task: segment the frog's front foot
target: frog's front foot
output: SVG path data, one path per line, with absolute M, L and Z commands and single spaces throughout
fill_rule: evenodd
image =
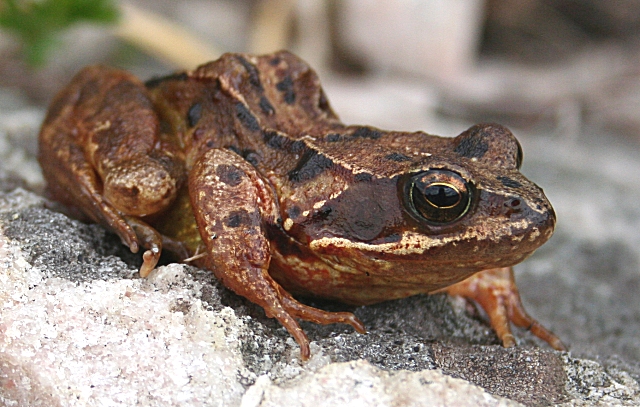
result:
M 505 347 L 511 347 L 517 344 L 511 331 L 510 322 L 529 331 L 534 335 L 548 343 L 554 349 L 563 351 L 567 349 L 558 337 L 530 316 L 525 311 L 520 298 L 511 267 L 484 270 L 458 283 L 439 291 L 461 296 L 474 300 L 486 311 L 492 327 Z
M 347 324 L 351 326 L 358 332 L 362 334 L 366 334 L 366 329 L 364 325 L 353 313 L 347 312 L 329 312 L 305 305 L 297 301 L 287 292 L 284 289 L 280 288 L 281 303 L 288 313 L 295 318 L 324 325 L 338 323 Z M 310 357 L 309 343 L 305 334 L 300 329 L 297 323 L 293 326 L 288 326 L 281 321 L 287 330 L 295 337 L 301 348 L 301 356 L 304 361 Z M 298 339 L 298 335 L 294 334 L 295 329 L 300 330 L 301 340 Z
M 337 323 L 346 324 L 350 325 L 358 332 L 362 334 L 366 334 L 366 329 L 363 323 L 351 312 L 329 312 L 305 305 L 292 298 L 290 294 L 283 290 L 282 302 L 290 313 L 297 318 L 307 321 L 325 325 Z
M 297 322 L 296 319 L 322 324 L 344 323 L 350 325 L 358 332 L 364 334 L 366 330 L 363 323 L 353 314 L 349 312 L 328 312 L 302 304 L 296 300 L 286 291 L 271 279 L 271 284 L 276 298 L 271 297 L 271 301 L 264 303 L 259 303 L 264 309 L 267 316 L 276 318 L 294 338 L 300 347 L 301 359 L 308 360 L 310 356 L 310 350 L 308 338 Z

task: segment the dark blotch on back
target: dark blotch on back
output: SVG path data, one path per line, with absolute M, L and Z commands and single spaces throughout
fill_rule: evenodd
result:
M 246 210 L 238 210 L 230 213 L 230 214 L 225 220 L 225 224 L 229 227 L 235 228 L 240 226 L 244 224 L 250 224 L 250 216 Z
M 260 160 L 260 155 L 256 152 L 252 150 L 248 149 L 247 150 L 243 150 L 242 155 L 244 159 L 252 165 L 255 166 L 259 164 Z
M 187 120 L 189 127 L 193 127 L 197 124 L 201 117 L 202 109 L 202 105 L 199 103 L 194 103 L 189 109 L 187 115 Z
M 291 76 L 286 76 L 282 81 L 276 84 L 276 89 L 283 93 L 285 103 L 290 104 L 290 105 L 294 103 L 296 97 L 294 89 L 294 84 Z
M 240 170 L 235 167 L 231 165 L 225 164 L 220 164 L 216 169 L 216 174 L 219 178 L 221 182 L 234 187 L 240 184 L 244 175 Z
M 258 164 L 260 158 L 256 151 L 250 149 L 246 149 L 242 150 L 236 146 L 232 145 L 224 147 L 230 150 L 237 154 L 243 158 L 248 162 L 254 166 Z
M 382 132 L 379 131 L 375 129 L 368 127 L 360 127 L 354 131 L 351 135 L 351 138 L 355 139 L 362 138 L 370 139 L 374 140 L 378 139 L 382 136 Z
M 152 78 L 145 82 L 145 86 L 150 89 L 154 88 L 158 86 L 164 82 L 173 80 L 180 81 L 185 81 L 188 79 L 188 75 L 185 73 L 176 73 L 178 74 L 173 74 L 165 76 Z
M 240 156 L 244 155 L 242 153 L 242 152 L 239 147 L 238 147 L 234 145 L 233 145 L 226 146 L 226 148 L 231 151 L 232 151 Z
M 263 139 L 266 145 L 271 148 L 276 149 L 283 149 L 288 140 L 287 138 L 279 134 L 275 131 L 263 131 Z
M 263 139 L 266 145 L 271 148 L 280 150 L 284 150 L 288 151 L 292 153 L 302 153 L 306 147 L 303 141 L 299 140 L 294 141 L 287 137 L 282 135 L 275 131 L 263 131 Z
M 261 96 L 259 103 L 259 106 L 263 113 L 267 115 L 272 115 L 276 112 L 274 108 L 269 101 L 265 96 Z
M 385 156 L 385 159 L 397 162 L 400 162 L 411 161 L 410 157 L 403 154 L 394 152 Z
M 305 150 L 306 146 L 304 142 L 301 140 L 297 140 L 293 142 L 292 142 L 289 148 L 289 150 L 293 153 L 300 153 Z
M 454 150 L 456 153 L 463 157 L 470 158 L 482 158 L 487 151 L 488 151 L 489 145 L 486 140 L 488 135 L 484 132 L 480 130 L 476 130 L 471 134 L 463 138 Z
M 340 134 L 336 133 L 331 133 L 326 136 L 326 141 L 331 142 L 336 142 L 340 140 L 341 140 L 342 136 Z
M 498 176 L 497 178 L 504 186 L 512 188 L 518 188 L 522 187 L 522 184 L 517 181 L 510 178 L 506 176 Z
M 237 55 L 236 58 L 243 66 L 249 75 L 249 81 L 251 85 L 255 87 L 262 92 L 263 89 L 260 80 L 259 73 L 255 65 L 254 65 L 244 58 L 243 56 Z
M 251 131 L 260 131 L 260 126 L 258 121 L 256 118 L 245 105 L 241 102 L 236 102 L 236 115 L 237 117 L 245 128 Z
M 310 149 L 303 155 L 295 168 L 288 174 L 290 181 L 295 182 L 303 182 L 314 178 L 320 174 L 325 170 L 333 166 L 333 161 L 314 150 Z

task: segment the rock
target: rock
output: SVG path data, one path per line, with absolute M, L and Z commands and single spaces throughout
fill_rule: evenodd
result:
M 346 363 L 335 363 L 324 367 L 314 373 L 304 373 L 298 378 L 280 386 L 274 385 L 268 376 L 260 376 L 253 387 L 248 389 L 243 398 L 241 407 L 259 407 L 292 405 L 297 406 L 334 406 L 358 401 L 359 405 L 377 406 L 396 405 L 454 405 L 459 407 L 472 406 L 481 407 L 488 406 L 520 406 L 521 404 L 488 394 L 480 388 L 465 381 L 447 376 L 436 370 L 426 370 L 418 372 L 412 372 L 404 370 L 388 372 L 374 367 L 366 361 L 360 360 Z

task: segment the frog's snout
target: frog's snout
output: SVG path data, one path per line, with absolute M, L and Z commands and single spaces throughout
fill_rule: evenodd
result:
M 555 227 L 556 219 L 556 215 L 554 210 L 552 206 L 547 202 L 545 209 L 546 209 L 540 216 L 536 217 L 539 229 L 544 239 L 541 240 L 540 244 L 544 243 L 550 238 L 554 231 Z
M 546 199 L 537 199 L 532 202 L 528 202 L 520 197 L 510 197 L 505 200 L 503 205 L 504 209 L 504 213 L 510 220 L 514 228 L 514 235 L 524 235 L 525 241 L 531 244 L 534 249 L 546 242 L 551 236 L 555 228 L 556 216 L 554 209 Z

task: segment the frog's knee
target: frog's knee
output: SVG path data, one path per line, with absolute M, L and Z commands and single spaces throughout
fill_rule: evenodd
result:
M 136 216 L 144 216 L 159 212 L 167 207 L 175 198 L 179 187 L 178 182 L 168 169 L 159 162 L 148 157 L 144 156 L 115 165 L 106 172 L 104 179 L 104 189 L 103 193 L 106 200 L 117 209 L 123 213 Z

